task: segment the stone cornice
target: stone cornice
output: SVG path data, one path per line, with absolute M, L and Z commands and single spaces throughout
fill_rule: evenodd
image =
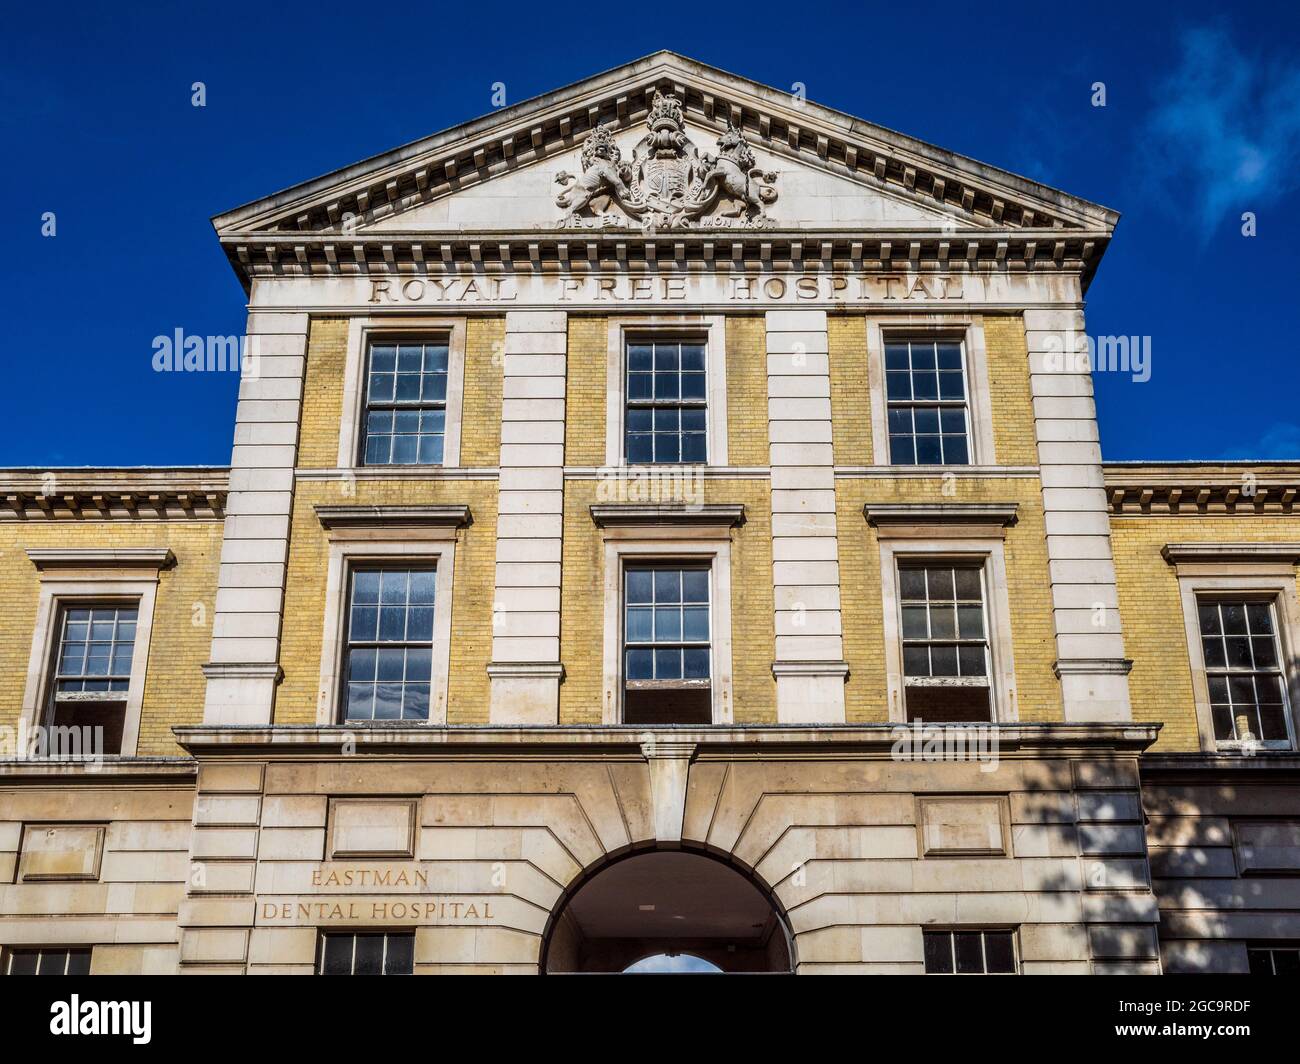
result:
M 356 505 L 316 505 L 314 509 L 321 526 L 327 530 L 364 529 L 391 529 L 395 527 L 460 528 L 469 524 L 472 520 L 469 506 L 462 504 L 410 506 Z
M 1300 754 L 1288 751 L 1270 751 L 1261 749 L 1252 754 L 1174 753 L 1148 753 L 1141 758 L 1140 769 L 1144 783 L 1155 782 L 1170 784 L 1183 782 L 1204 786 L 1218 779 L 1236 785 L 1258 784 L 1272 787 L 1284 782 L 1300 782 Z
M 589 509 L 594 523 L 601 528 L 628 526 L 677 525 L 695 526 L 702 525 L 717 525 L 733 527 L 743 523 L 745 516 L 744 504 L 668 504 L 606 503 L 591 505 Z
M 241 233 L 222 237 L 222 242 L 246 289 L 253 278 L 365 275 L 508 275 L 514 273 L 573 273 L 605 271 L 702 272 L 717 270 L 871 273 L 1060 270 L 1090 278 L 1110 237 L 1105 231 L 1051 229 L 939 231 L 933 229 L 869 232 L 858 229 L 682 230 L 652 237 L 633 230 L 480 231 L 442 234 L 426 232 L 339 235 L 327 233 Z
M 229 471 L 224 468 L 182 469 L 0 469 L 0 521 L 216 519 L 223 517 L 229 482 Z
M 26 551 L 28 557 L 38 571 L 43 573 L 52 571 L 102 569 L 125 570 L 141 569 L 156 572 L 175 563 L 175 557 L 168 547 L 120 547 L 82 548 L 31 548 Z
M 1262 564 L 1275 563 L 1294 565 L 1300 563 L 1300 542 L 1190 542 L 1166 544 L 1161 550 L 1162 557 L 1168 562 L 1175 565 L 1190 563 L 1223 563 Z
M 159 757 L 115 758 L 109 757 L 95 763 L 68 759 L 0 759 L 0 776 L 6 785 L 25 784 L 36 786 L 101 785 L 120 782 L 132 787 L 147 783 L 192 783 L 197 773 L 197 761 L 188 757 Z
M 868 524 L 876 529 L 880 538 L 919 536 L 925 538 L 939 535 L 952 537 L 973 536 L 1003 536 L 1006 528 L 1017 523 L 1018 503 L 868 503 L 862 509 Z
M 1108 463 L 1102 468 L 1112 516 L 1234 516 L 1291 514 L 1300 491 L 1300 463 L 1259 462 L 1221 463 Z
M 792 759 L 837 757 L 866 760 L 892 760 L 898 740 L 917 734 L 915 726 L 899 724 L 775 726 L 651 727 L 623 725 L 583 726 L 433 726 L 396 723 L 321 727 L 305 725 L 230 727 L 182 726 L 172 728 L 181 747 L 197 757 L 300 756 L 308 759 L 341 755 L 345 748 L 356 756 L 427 757 L 438 759 L 643 759 L 642 745 L 649 743 L 695 744 L 697 761 L 748 753 L 765 758 L 778 755 Z M 988 725 L 997 732 L 998 756 L 1010 759 L 1041 757 L 1046 751 L 1058 756 L 1108 754 L 1137 755 L 1157 739 L 1159 724 L 1044 723 Z

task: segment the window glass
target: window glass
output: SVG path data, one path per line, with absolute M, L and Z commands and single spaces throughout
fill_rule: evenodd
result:
M 890 463 L 909 465 L 965 465 L 970 463 L 967 395 L 961 344 L 953 341 L 900 340 L 885 343 L 887 422 Z
M 926 974 L 980 975 L 985 974 L 1015 974 L 1017 970 L 1015 953 L 1014 932 L 1009 930 L 950 929 L 923 929 L 924 961 Z
M 358 568 L 352 572 L 347 625 L 348 634 L 345 665 L 345 720 L 428 720 L 430 703 L 435 586 L 435 569 L 383 568 Z
M 712 717 L 710 684 L 711 668 L 710 570 L 704 567 L 660 564 L 627 566 L 624 575 L 624 720 L 628 723 L 708 723 Z
M 902 655 L 908 720 L 959 721 L 984 721 L 990 719 L 989 649 L 981 567 L 973 564 L 907 562 L 899 567 Z
M 1206 598 L 1198 601 L 1198 616 L 1215 739 L 1220 742 L 1258 742 L 1290 746 L 1287 696 L 1272 602 Z
M 634 464 L 673 463 L 701 463 L 707 460 L 706 430 L 707 418 L 706 388 L 707 383 L 705 342 L 700 341 L 661 341 L 628 343 L 626 354 L 625 461 Z
M 365 465 L 438 465 L 442 463 L 446 423 L 446 402 L 448 381 L 449 343 L 444 340 L 435 342 L 375 342 L 369 346 L 367 362 L 366 407 L 364 417 L 362 455 Z
M 321 941 L 317 974 L 328 975 L 413 975 L 414 935 L 409 933 L 390 934 L 378 933 L 361 933 L 357 934 L 324 934 Z

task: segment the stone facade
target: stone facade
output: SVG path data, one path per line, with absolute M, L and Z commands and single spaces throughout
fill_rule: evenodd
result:
M 1255 951 L 1300 943 L 1300 762 L 1295 743 L 1299 465 L 1102 465 L 1084 342 L 1083 297 L 1118 217 L 1103 208 L 676 56 L 659 54 L 216 218 L 217 234 L 250 298 L 249 349 L 229 470 L 2 472 L 0 728 L 0 950 L 92 949 L 92 972 L 314 973 L 331 934 L 409 936 L 415 973 L 609 970 L 660 952 L 690 954 L 726 970 L 918 974 L 934 964 L 935 935 L 1011 935 L 1016 970 L 1028 974 L 1248 970 Z M 406 721 L 347 719 L 351 580 L 366 565 L 431 569 L 436 585 L 427 715 Z M 1274 611 L 1288 718 L 1286 742 L 1225 744 L 1217 734 L 1194 613 L 1201 596 L 1236 595 Z M 60 700 L 56 650 L 69 604 L 109 602 L 139 609 L 129 683 L 110 701 L 125 721 L 120 746 L 104 758 L 51 757 L 28 740 L 90 698 Z M 669 563 L 708 572 L 708 686 L 636 686 L 625 665 L 624 572 Z M 372 347 L 436 341 L 447 352 L 441 462 L 393 465 L 365 461 Z M 901 573 L 921 562 L 979 569 L 984 671 L 918 683 Z M 623 460 L 635 410 L 631 347 L 689 345 L 703 369 L 699 462 L 634 465 Z M 905 465 L 890 449 L 892 350 L 902 341 L 961 352 L 961 459 Z M 952 718 L 914 710 L 987 697 L 985 716 Z M 660 720 L 629 719 L 638 690 L 658 693 Z M 706 718 L 671 720 L 676 698 Z

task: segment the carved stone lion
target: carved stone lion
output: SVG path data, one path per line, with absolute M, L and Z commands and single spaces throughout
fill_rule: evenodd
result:
M 556 196 L 556 204 L 567 212 L 563 225 L 581 225 L 583 216 L 596 215 L 602 224 L 635 218 L 643 228 L 696 226 L 712 212 L 718 223 L 757 228 L 769 224 L 764 207 L 776 200 L 775 173 L 761 170 L 740 129 L 731 124 L 718 140 L 719 155 L 700 155 L 687 134 L 682 104 L 673 94 L 654 93 L 646 120 L 647 132 L 632 150 L 630 163 L 625 163 L 610 126 L 596 126 L 581 149 L 582 174 L 559 173 L 554 180 L 565 188 Z
M 719 199 L 730 200 L 729 204 L 717 213 L 724 217 L 745 217 L 760 219 L 765 217 L 765 205 L 776 201 L 777 195 L 773 184 L 777 174 L 756 168 L 756 160 L 741 131 L 731 124 L 717 142 L 720 152 L 719 156 L 706 155 L 701 176 L 692 192 L 693 207 L 702 212 Z
M 576 215 L 591 206 L 598 211 L 603 211 L 611 198 L 621 204 L 634 201 L 634 196 L 628 184 L 632 177 L 631 168 L 622 162 L 621 153 L 607 126 L 597 126 L 582 147 L 581 158 L 583 173 L 576 175 L 561 171 L 554 180 L 566 188 L 556 197 L 556 204 L 571 215 Z

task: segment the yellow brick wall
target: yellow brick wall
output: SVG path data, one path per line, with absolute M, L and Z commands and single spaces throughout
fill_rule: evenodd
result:
M 337 465 L 348 330 L 348 318 L 311 318 L 308 339 L 302 414 L 299 436 L 298 465 L 303 468 L 332 468 Z
M 731 550 L 733 701 L 734 720 L 739 723 L 775 723 L 775 682 L 770 672 L 774 651 L 774 601 L 771 552 L 770 491 L 766 480 L 727 480 L 705 480 L 705 503 L 744 503 L 747 522 L 733 533 Z M 598 724 L 602 722 L 604 573 L 604 549 L 601 531 L 593 524 L 588 507 L 597 500 L 598 484 L 592 480 L 571 480 L 566 483 L 562 570 L 561 657 L 567 674 L 560 690 L 560 724 Z
M 608 318 L 570 316 L 568 326 L 566 464 L 588 466 L 604 465 L 606 457 L 606 418 L 609 330 Z M 766 466 L 768 462 L 766 340 L 764 319 L 760 316 L 731 316 L 726 323 L 728 465 Z
M 200 667 L 209 657 L 223 523 L 219 520 L 169 521 L 17 522 L 0 525 L 0 592 L 6 607 L 0 614 L 0 725 L 15 726 L 19 718 L 32 645 L 39 595 L 38 575 L 24 551 L 40 547 L 170 547 L 177 564 L 160 573 L 142 703 L 139 755 L 181 755 L 171 731 L 173 725 L 202 723 L 205 681 Z
M 997 463 L 1003 465 L 1034 465 L 1038 463 L 1027 350 L 1022 317 L 986 315 L 983 320 L 988 369 L 995 454 Z
M 359 480 L 352 495 L 339 482 L 303 481 L 297 485 L 292 521 L 280 663 L 285 676 L 276 694 L 275 724 L 308 724 L 316 720 L 325 609 L 328 541 L 313 510 L 316 504 L 403 505 L 468 504 L 473 524 L 461 530 L 456 549 L 452 611 L 452 652 L 448 696 L 448 718 L 451 723 L 488 723 L 488 680 L 486 668 L 491 656 L 497 493 L 496 480 L 379 480 Z
M 865 318 L 860 315 L 833 315 L 828 317 L 828 340 L 831 389 L 833 452 L 836 465 L 873 465 L 871 422 L 871 407 Z
M 348 318 L 312 318 L 309 335 L 298 463 L 300 468 L 334 468 L 337 464 L 347 357 Z M 500 426 L 505 318 L 501 317 L 469 318 L 467 325 L 462 415 L 461 464 L 468 466 L 495 466 L 499 460 Z
M 735 466 L 767 466 L 769 461 L 768 437 L 767 368 L 765 319 L 760 316 L 730 316 L 726 322 L 726 337 L 728 464 Z
M 461 466 L 497 466 L 500 455 L 500 448 L 505 318 L 470 318 L 467 323 L 464 389 L 462 411 Z
M 565 451 L 564 459 L 567 465 L 603 466 L 606 459 L 606 403 L 608 360 L 608 320 L 602 317 L 580 317 L 571 315 L 568 320 Z
M 1193 695 L 1190 657 L 1178 584 L 1174 568 L 1161 557 L 1161 548 L 1170 542 L 1293 542 L 1300 538 L 1300 516 L 1243 516 L 1177 516 L 1169 515 L 1118 517 L 1111 520 L 1111 534 L 1126 655 L 1134 661 L 1129 680 L 1134 719 L 1141 722 L 1164 722 L 1155 750 L 1166 752 L 1199 750 L 1200 742 Z
M 1011 617 L 1018 718 L 1026 722 L 1063 720 L 1059 682 L 1054 675 L 1055 643 L 1040 488 L 1037 479 L 955 479 L 947 496 L 941 478 L 911 478 L 904 480 L 840 479 L 837 490 L 842 616 L 845 650 L 851 673 L 846 688 L 846 715 L 849 722 L 876 722 L 888 720 L 879 541 L 862 514 L 865 502 L 1018 502 L 1018 523 L 1008 530 L 1004 546 Z

